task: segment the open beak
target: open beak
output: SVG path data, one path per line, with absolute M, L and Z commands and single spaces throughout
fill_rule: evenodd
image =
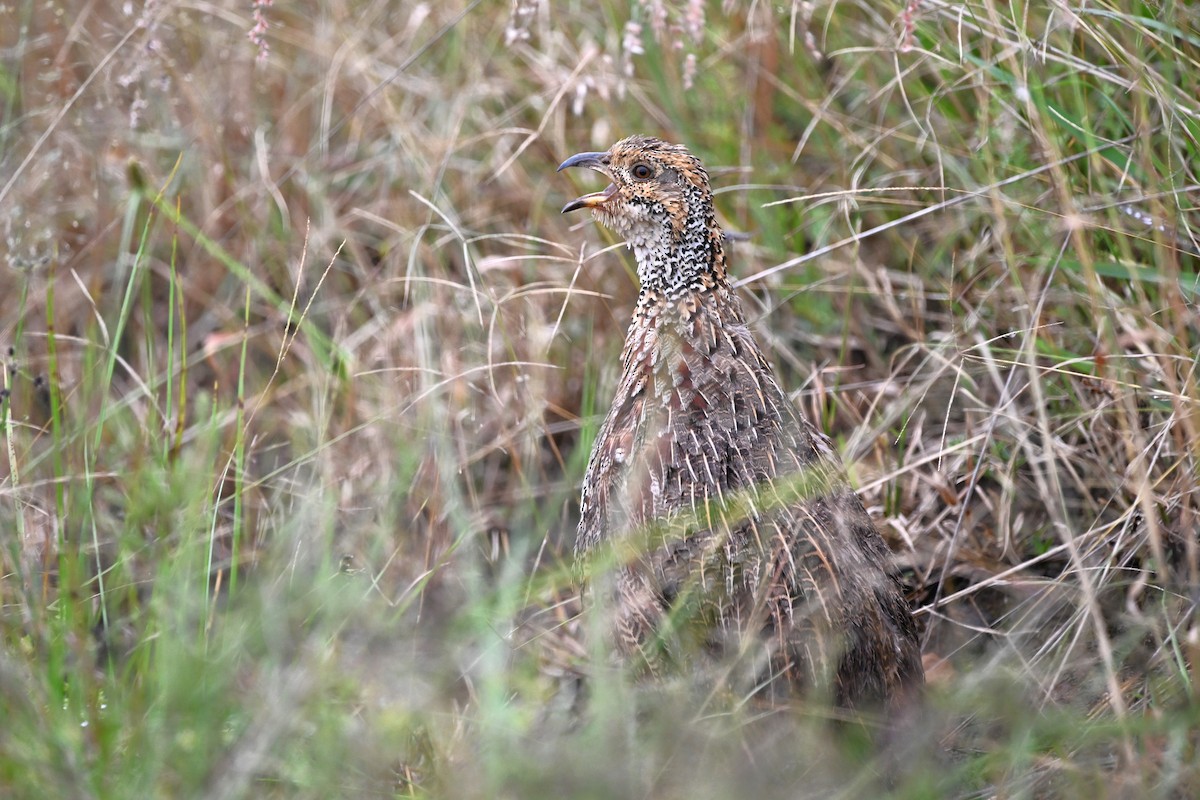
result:
M 608 175 L 608 169 L 603 160 L 609 154 L 602 152 L 587 152 L 574 155 L 566 160 L 558 167 L 558 172 L 568 168 L 581 167 L 587 167 Z M 566 204 L 562 210 L 562 214 L 583 208 L 595 208 L 607 202 L 617 191 L 615 184 L 611 184 L 600 192 L 591 193 L 580 197 Z

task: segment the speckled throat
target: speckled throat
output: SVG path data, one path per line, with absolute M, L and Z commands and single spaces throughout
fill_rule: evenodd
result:
M 627 231 L 627 242 L 634 254 L 642 295 L 649 298 L 659 296 L 669 300 L 679 299 L 692 292 L 709 290 L 719 285 L 727 288 L 726 258 L 723 243 L 724 235 L 716 220 L 711 198 L 706 192 L 689 184 L 685 190 L 681 211 L 681 221 L 661 228 L 654 234 L 648 235 L 635 230 Z M 612 226 L 619 234 L 623 225 Z

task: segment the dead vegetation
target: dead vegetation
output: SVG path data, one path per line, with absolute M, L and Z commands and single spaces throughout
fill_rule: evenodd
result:
M 9 734 L 0 742 L 0 783 L 11 796 L 399 796 L 727 795 L 730 787 L 780 796 L 869 794 L 866 783 L 818 780 L 795 764 L 855 762 L 852 744 L 835 754 L 802 709 L 778 722 L 757 762 L 742 760 L 740 742 L 764 723 L 749 709 L 638 694 L 581 643 L 586 620 L 569 619 L 569 550 L 584 459 L 610 392 L 634 289 L 628 257 L 556 212 L 574 190 L 553 168 L 564 156 L 640 131 L 686 142 L 712 169 L 723 221 L 741 234 L 730 255 L 760 336 L 800 405 L 835 435 L 865 499 L 900 560 L 920 618 L 933 688 L 930 734 L 951 755 L 891 787 L 898 796 L 1192 797 L 1197 790 L 1199 376 L 1200 21 L 1190 5 L 937 3 L 629 4 L 474 3 L 17 3 L 0 9 L 0 232 L 0 340 L 7 349 L 0 489 L 0 686 Z M 593 670 L 591 724 L 551 736 L 555 708 L 572 703 L 571 674 Z M 543 606 L 541 635 L 513 632 L 529 605 Z

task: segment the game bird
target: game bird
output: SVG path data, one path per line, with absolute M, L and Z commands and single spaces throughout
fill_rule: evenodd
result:
M 725 236 L 716 219 L 708 174 L 686 147 L 639 135 L 617 142 L 606 152 L 584 152 L 568 158 L 558 169 L 586 167 L 608 176 L 608 187 L 569 202 L 562 213 L 585 209 L 627 243 L 635 258 L 640 291 L 621 357 L 621 375 L 616 394 L 592 449 L 583 484 L 576 553 L 595 595 L 612 604 L 615 649 L 647 671 L 709 670 L 734 690 L 773 700 L 820 693 L 844 708 L 891 706 L 917 692 L 924 678 L 916 627 L 884 542 L 845 476 L 843 466 L 829 439 L 798 412 L 780 385 L 751 330 L 728 274 Z

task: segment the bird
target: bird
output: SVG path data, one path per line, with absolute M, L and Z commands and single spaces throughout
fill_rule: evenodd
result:
M 616 653 L 651 675 L 688 668 L 718 677 L 733 690 L 772 702 L 819 695 L 846 709 L 894 707 L 920 693 L 924 677 L 916 625 L 887 546 L 846 477 L 845 468 L 830 439 L 799 412 L 781 386 L 752 331 L 729 274 L 726 238 L 716 217 L 709 177 L 700 160 L 684 146 L 634 134 L 602 152 L 582 152 L 564 160 L 558 169 L 589 168 L 609 178 L 609 186 L 566 203 L 563 214 L 585 209 L 632 249 L 640 289 L 621 355 L 621 374 L 612 404 L 594 440 L 582 486 L 574 556 L 592 596 L 612 604 L 610 631 Z

